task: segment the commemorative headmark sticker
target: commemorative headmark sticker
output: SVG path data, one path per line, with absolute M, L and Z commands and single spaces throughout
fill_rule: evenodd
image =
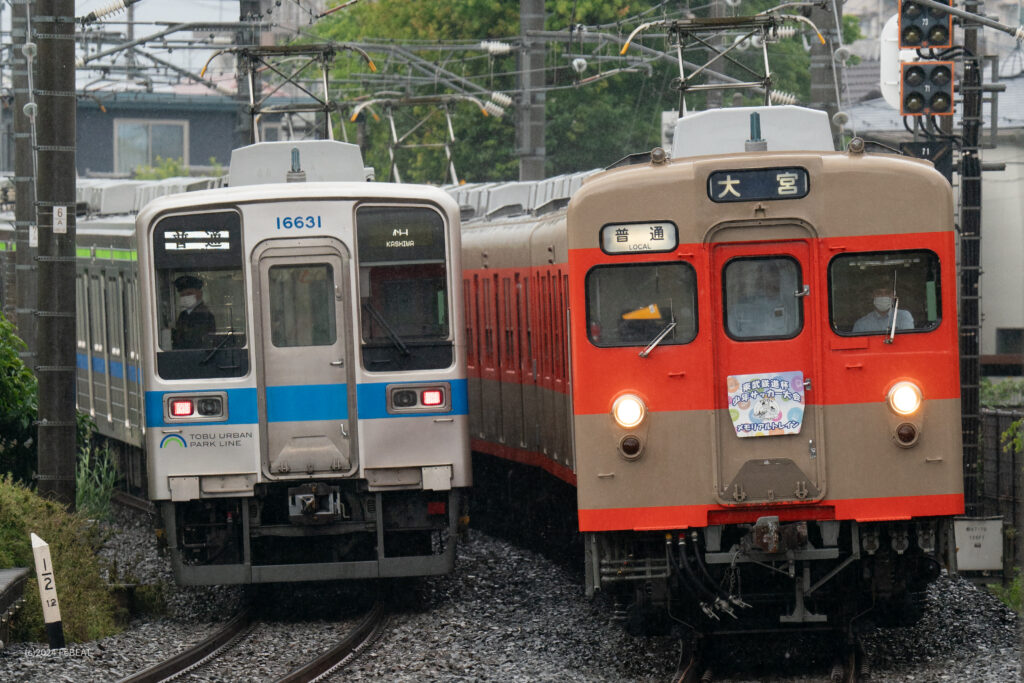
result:
M 801 429 L 804 410 L 804 380 L 802 370 L 742 375 L 730 375 L 727 379 L 729 412 L 737 437 L 772 436 L 798 434 Z

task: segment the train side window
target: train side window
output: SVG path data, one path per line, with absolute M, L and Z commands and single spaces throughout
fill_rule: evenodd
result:
M 153 247 L 157 337 L 157 372 L 163 379 L 181 379 L 246 376 L 249 368 L 246 332 L 247 324 L 241 224 L 239 215 L 233 210 L 169 216 L 159 221 L 153 230 Z
M 592 344 L 599 347 L 646 346 L 673 321 L 677 324 L 661 341 L 662 345 L 685 344 L 694 340 L 697 332 L 697 283 L 694 268 L 686 263 L 636 263 L 610 266 L 598 266 L 590 270 L 586 277 L 587 334 Z
M 279 348 L 305 346 L 331 346 L 337 341 L 337 330 L 334 297 L 334 270 L 330 264 L 311 264 L 272 266 L 268 271 L 269 309 L 272 344 Z
M 839 255 L 832 259 L 828 268 L 830 324 L 838 335 L 853 336 L 889 334 L 895 317 L 896 334 L 911 332 L 924 332 L 936 329 L 941 321 L 940 263 L 937 254 L 927 250 L 909 250 L 905 251 L 864 252 Z
M 102 286 L 102 281 L 101 276 L 95 275 L 91 275 L 89 279 L 89 301 L 90 323 L 90 338 L 92 342 L 92 352 L 101 354 L 104 350 L 104 330 L 102 317 L 103 315 L 102 308 L 100 304 L 102 294 L 101 290 Z
M 734 339 L 745 341 L 792 338 L 799 334 L 803 326 L 802 313 L 802 299 L 794 296 L 801 282 L 800 267 L 797 261 L 789 257 L 766 257 L 736 258 L 727 262 L 723 270 L 724 309 L 727 334 Z
M 362 364 L 367 370 L 382 371 L 446 368 L 453 363 L 453 335 L 450 325 L 449 271 L 447 261 L 446 224 L 440 212 L 428 207 L 390 206 L 367 206 L 358 207 L 356 214 Z

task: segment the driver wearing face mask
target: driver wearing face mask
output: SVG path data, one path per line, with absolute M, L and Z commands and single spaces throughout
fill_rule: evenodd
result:
M 877 332 L 887 332 L 892 328 L 893 302 L 893 290 L 884 287 L 873 290 L 873 309 L 855 322 L 852 332 L 862 334 Z M 913 329 L 914 323 L 912 315 L 905 309 L 899 308 L 896 316 L 896 330 Z
M 191 275 L 182 275 L 173 282 L 178 293 L 178 306 L 180 310 L 172 335 L 172 349 L 189 349 L 204 348 L 209 345 L 209 336 L 215 332 L 215 318 L 202 300 L 203 281 L 199 278 Z

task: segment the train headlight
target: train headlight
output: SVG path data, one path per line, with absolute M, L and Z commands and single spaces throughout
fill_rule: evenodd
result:
M 898 414 L 905 416 L 910 415 L 916 412 L 920 409 L 923 399 L 923 395 L 921 389 L 914 382 L 902 381 L 895 384 L 890 390 L 888 394 L 888 402 L 892 410 Z
M 646 407 L 641 398 L 631 394 L 624 394 L 616 399 L 612 408 L 612 416 L 621 428 L 630 429 L 639 425 L 644 419 L 646 415 Z

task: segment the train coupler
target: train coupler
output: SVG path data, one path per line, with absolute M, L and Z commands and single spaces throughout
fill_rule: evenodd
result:
M 294 524 L 324 524 L 351 518 L 345 508 L 339 487 L 320 483 L 308 483 L 297 487 L 289 488 L 287 492 L 289 515 L 289 521 Z

